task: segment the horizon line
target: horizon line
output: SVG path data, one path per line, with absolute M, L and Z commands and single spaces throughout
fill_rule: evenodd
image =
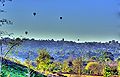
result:
M 30 39 L 39 40 L 49 40 L 60 41 L 64 40 L 65 41 L 69 41 L 70 43 L 70 41 L 78 43 L 93 42 L 104 43 L 108 43 L 106 42 L 110 43 L 108 42 L 113 41 L 120 43 L 120 40 L 115 39 L 103 40 L 102 41 L 98 40 L 84 40 L 84 41 L 81 39 L 80 38 L 78 42 L 78 38 L 77 40 L 69 40 L 64 38 L 58 39 L 56 39 L 52 38 L 54 39 L 48 38 L 45 39 L 41 38 L 42 39 L 38 38 L 34 38 L 22 37 L 11 37 L 13 38 L 9 37 L 2 37 L 4 38 L 17 39 L 15 38 L 25 39 L 23 38 L 27 39 L 32 40 Z M 1 38 L 0 37 L 0 39 L 1 39 Z

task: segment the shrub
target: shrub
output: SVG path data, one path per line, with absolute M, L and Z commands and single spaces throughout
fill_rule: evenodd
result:
M 82 58 L 78 57 L 80 58 L 77 58 L 72 61 L 73 71 L 76 73 L 81 74 L 82 68 Z
M 82 75 L 83 74 L 89 75 L 90 74 L 90 70 L 85 69 L 82 71 Z
M 105 66 L 104 73 L 104 77 L 111 77 L 112 73 L 111 72 L 111 68 L 109 66 Z
M 117 68 L 119 76 L 120 74 L 120 61 L 118 61 L 118 67 Z
M 100 69 L 99 67 L 99 63 L 97 62 L 89 62 L 85 68 L 88 72 L 89 69 L 90 73 L 91 74 L 98 74 Z

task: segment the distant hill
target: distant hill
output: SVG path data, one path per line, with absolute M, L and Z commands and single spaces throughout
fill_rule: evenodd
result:
M 10 77 L 29 77 L 27 76 L 28 72 L 28 68 L 27 67 L 20 64 L 18 64 L 9 60 L 5 59 L 3 59 L 2 62 L 2 76 L 0 77 L 8 77 L 6 76 L 10 75 Z M 48 77 L 44 75 L 43 75 L 38 72 L 31 69 L 29 69 L 33 72 L 32 73 L 30 77 Z
M 113 40 L 105 43 L 97 42 L 92 42 L 78 43 L 71 41 L 66 41 L 62 40 L 54 41 L 53 39 L 51 40 L 42 40 L 28 39 L 24 39 L 26 38 L 22 39 L 23 43 L 18 47 L 15 47 L 12 51 L 12 56 L 10 53 L 9 57 L 10 56 L 18 57 L 18 59 L 22 59 L 24 61 L 28 55 L 28 52 L 31 51 L 30 59 L 33 60 L 38 56 L 37 51 L 40 49 L 46 49 L 54 59 L 54 60 L 61 61 L 65 60 L 66 59 L 71 56 L 74 58 L 82 56 L 86 59 L 89 59 L 89 57 L 94 56 L 95 56 L 99 57 L 103 55 L 102 53 L 106 51 L 111 52 L 114 56 L 115 59 L 119 57 L 120 55 L 120 43 L 118 43 L 118 41 Z M 4 49 L 3 54 L 7 48 L 5 47 L 8 46 L 5 42 L 7 42 L 12 39 L 8 38 L 4 38 L 3 41 L 4 39 L 3 44 L 4 42 L 3 47 L 3 51 Z M 15 52 L 18 51 L 18 53 Z

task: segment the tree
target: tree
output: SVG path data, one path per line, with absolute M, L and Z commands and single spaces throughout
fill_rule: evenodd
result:
M 27 59 L 28 60 L 25 60 L 23 64 L 29 68 L 29 69 L 33 69 L 35 67 L 32 66 L 32 62 Z
M 74 61 L 73 59 L 72 65 L 73 63 L 73 68 L 74 72 L 79 74 L 80 75 L 81 74 L 82 64 L 82 58 L 80 56 L 78 59 L 77 57 Z
M 116 60 L 119 62 L 120 61 L 120 57 Z
M 49 72 L 57 72 L 61 71 L 62 67 L 62 64 L 59 62 L 54 62 L 48 65 L 50 66 L 47 68 L 49 68 Z
M 65 60 L 63 63 L 62 68 L 62 72 L 69 72 L 70 71 L 69 66 L 67 61 Z
M 103 57 L 104 55 L 104 59 L 107 59 L 108 58 L 113 61 L 114 59 L 114 55 L 110 52 L 104 52 Z
M 85 68 L 85 69 L 90 71 L 90 74 L 97 74 L 97 76 L 100 72 L 100 70 L 103 70 L 101 66 L 100 68 L 100 64 L 97 62 L 89 62 Z
M 0 39 L 1 51 L 0 64 L 1 67 L 2 65 L 2 59 L 6 57 L 9 52 L 16 46 L 21 44 L 22 40 L 21 42 L 21 39 L 17 38 L 13 40 L 12 38 L 9 42 L 5 43 L 8 45 L 9 45 L 9 49 L 7 50 L 5 54 L 3 54 L 3 51 L 2 46 L 4 41 L 5 41 L 2 36 L 6 35 L 10 36 L 11 34 L 10 32 L 10 34 L 4 31 L 0 31 L 1 41 Z M 0 72 L 1 74 L 1 70 L 0 68 Z
M 117 67 L 118 73 L 120 76 L 120 58 L 118 58 L 118 66 Z
M 9 52 L 16 46 L 18 46 L 22 44 L 22 40 L 20 38 L 17 38 L 13 40 L 12 38 L 8 43 L 9 47 L 8 51 L 4 54 L 4 57 L 6 57 Z
M 96 56 L 92 56 L 89 60 L 90 61 L 97 61 L 97 57 Z
M 103 77 L 111 77 L 112 73 L 111 72 L 111 68 L 109 66 L 105 66 L 104 70 L 104 74 Z
M 51 59 L 50 61 L 51 57 L 47 51 L 45 50 L 47 49 L 41 49 L 43 50 L 38 50 L 38 57 L 36 58 L 37 66 L 37 70 L 45 71 L 48 70 L 48 66 L 49 66 Z

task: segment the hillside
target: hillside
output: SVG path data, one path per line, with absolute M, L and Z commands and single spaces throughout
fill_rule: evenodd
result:
M 9 60 L 3 59 L 2 62 L 2 76 L 0 77 L 8 77 L 6 76 L 15 77 L 29 77 L 27 76 L 28 72 L 28 68 L 27 67 L 20 64 L 15 63 Z M 30 77 L 48 77 L 44 75 L 43 75 L 38 72 L 31 69 L 29 70 L 32 72 Z
M 110 52 L 114 55 L 114 59 L 117 59 L 120 55 L 120 43 L 118 43 L 118 41 L 113 40 L 105 43 L 97 42 L 92 42 L 78 43 L 71 41 L 66 41 L 62 40 L 54 41 L 53 39 L 51 40 L 42 40 L 26 39 L 22 39 L 23 41 L 21 45 L 17 47 L 14 47 L 14 48 L 11 52 L 9 56 L 13 56 L 23 61 L 25 60 L 28 55 L 29 50 L 30 51 L 32 55 L 30 55 L 30 59 L 33 60 L 38 56 L 37 51 L 40 49 L 46 49 L 54 59 L 54 60 L 61 61 L 65 60 L 66 59 L 71 56 L 73 57 L 71 58 L 77 58 L 75 57 L 83 56 L 86 60 L 93 56 L 99 57 L 103 55 L 102 53 L 106 51 Z M 4 54 L 8 47 L 8 46 L 6 43 L 5 45 L 3 40 L 3 50 L 4 50 L 3 53 Z M 6 38 L 3 39 L 8 42 L 8 41 L 12 39 Z

